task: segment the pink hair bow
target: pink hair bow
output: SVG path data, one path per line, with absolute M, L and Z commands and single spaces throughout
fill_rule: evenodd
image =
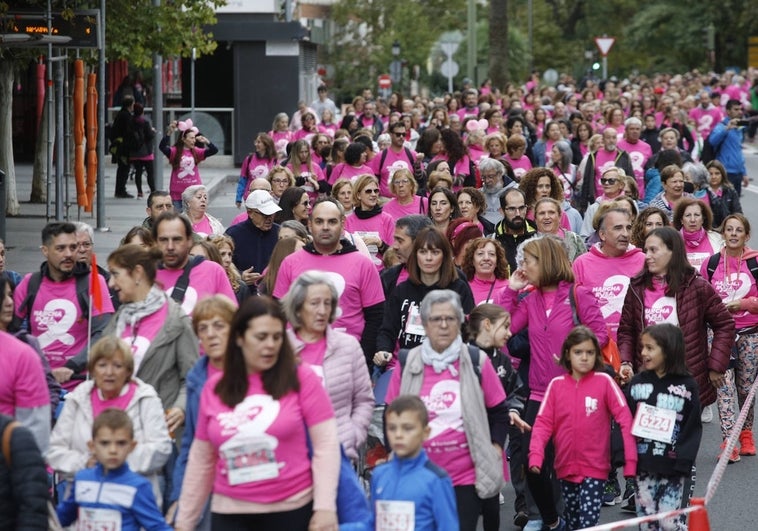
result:
M 480 120 L 471 120 L 467 122 L 466 127 L 467 131 L 471 132 L 478 129 L 486 130 L 489 125 L 488 121 L 485 118 Z
M 197 127 L 193 126 L 192 120 L 188 118 L 187 120 L 178 122 L 177 125 L 178 130 L 185 134 L 189 131 L 197 134 L 199 131 Z

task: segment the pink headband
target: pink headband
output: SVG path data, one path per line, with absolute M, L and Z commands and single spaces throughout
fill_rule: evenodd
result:
M 177 124 L 177 129 L 182 132 L 182 136 L 186 135 L 188 132 L 192 132 L 196 134 L 199 132 L 198 128 L 193 126 L 192 120 L 188 118 L 187 120 L 183 121 L 179 121 Z

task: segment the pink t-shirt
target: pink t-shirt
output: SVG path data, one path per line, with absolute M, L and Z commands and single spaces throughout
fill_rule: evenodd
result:
M 145 317 L 138 322 L 134 328 L 128 324 L 120 337 L 131 346 L 134 361 L 134 374 L 136 374 L 150 345 L 157 336 L 166 320 L 168 313 L 168 303 L 166 302 L 159 310 Z
M 685 241 L 685 249 L 688 261 L 695 269 L 699 270 L 702 264 L 708 260 L 711 255 L 718 251 L 718 249 L 713 249 L 707 231 L 703 231 L 703 235 L 700 241 L 693 245 L 692 243 Z
M 76 281 L 73 277 L 61 282 L 56 282 L 43 275 L 40 287 L 29 311 L 29 321 L 30 333 L 38 339 L 40 346 L 49 362 L 51 370 L 64 366 L 66 362 L 80 352 L 87 345 L 88 331 L 88 319 L 81 313 L 76 292 Z M 90 311 L 93 316 L 114 312 L 105 279 L 99 274 L 98 279 L 103 298 L 102 312 L 90 304 Z M 14 293 L 15 308 L 19 308 L 25 299 L 31 275 L 26 275 Z M 67 389 L 73 389 L 80 381 L 70 381 L 63 385 Z M 23 318 L 27 315 L 18 315 Z
M 724 116 L 720 108 L 711 105 L 706 109 L 704 109 L 699 105 L 689 111 L 689 118 L 695 121 L 697 131 L 702 138 L 707 138 L 719 122 L 722 122 Z
M 618 154 L 616 151 L 609 152 L 604 149 L 600 149 L 596 152 L 595 159 L 595 197 L 598 197 L 604 193 L 600 183 L 600 179 L 604 170 L 615 165 L 615 161 Z
M 217 374 L 209 378 L 201 394 L 195 438 L 211 443 L 217 453 L 216 469 L 213 492 L 235 499 L 258 503 L 272 503 L 284 500 L 312 486 L 311 462 L 307 451 L 306 428 L 334 418 L 334 414 L 329 397 L 315 372 L 304 363 L 297 367 L 300 393 L 290 392 L 276 401 L 264 389 L 260 373 L 248 375 L 248 390 L 246 398 L 232 409 L 221 401 L 214 390 L 222 375 Z
M 665 284 L 657 278 L 653 280 L 653 290 L 645 289 L 644 294 L 644 318 L 646 326 L 663 323 L 670 323 L 678 326 L 679 324 L 675 297 L 665 296 Z
M 394 219 L 383 211 L 379 214 L 367 219 L 359 219 L 354 212 L 345 217 L 345 230 L 353 234 L 361 235 L 364 233 L 377 233 L 384 243 L 392 246 L 394 234 Z
M 281 154 L 285 154 L 287 145 L 292 141 L 292 132 L 288 130 L 284 131 L 269 131 L 269 135 L 273 139 L 274 143 L 277 153 Z
M 182 305 L 185 312 L 190 316 L 197 302 L 205 297 L 217 294 L 225 295 L 233 301 L 237 300 L 228 278 L 222 266 L 209 260 L 204 260 L 192 269 L 189 276 L 189 282 Z M 183 273 L 183 269 L 157 269 L 156 280 L 170 297 L 176 282 Z
M 402 217 L 409 215 L 420 214 L 424 215 L 428 212 L 427 199 L 416 195 L 414 195 L 411 202 L 406 205 L 401 205 L 396 198 L 392 199 L 383 206 L 383 212 L 391 217 L 395 222 Z
M 249 214 L 245 211 L 234 217 L 230 225 L 231 226 L 244 222 L 249 218 Z
M 203 184 L 199 172 L 195 159 L 199 162 L 205 160 L 205 149 L 197 148 L 193 148 L 193 150 L 183 149 L 178 168 L 172 168 L 169 190 L 172 200 L 180 200 L 184 190 L 190 186 Z M 173 160 L 177 151 L 177 147 L 170 147 L 171 153 L 169 160 Z
M 641 140 L 634 143 L 630 143 L 626 139 L 618 140 L 617 148 L 624 150 L 629 154 L 634 174 L 641 197 L 644 192 L 644 179 L 645 165 L 652 155 L 652 149 L 649 144 Z
M 0 413 L 15 417 L 17 408 L 29 409 L 41 407 L 50 403 L 50 399 L 41 359 L 33 348 L 4 331 L 0 331 L 0 343 L 2 347 L 2 359 L 3 369 L 0 373 Z
M 471 161 L 473 161 L 475 165 L 479 166 L 478 165 L 481 160 L 489 157 L 489 153 L 479 146 L 473 145 L 469 145 L 469 154 Z
M 419 396 L 425 404 L 429 412 L 429 425 L 431 432 L 424 445 L 430 460 L 445 470 L 450 476 L 454 486 L 472 485 L 476 482 L 474 465 L 468 446 L 462 416 L 460 382 L 457 376 L 453 377 L 449 370 L 444 370 L 438 375 L 431 366 L 424 365 L 423 382 Z M 493 407 L 506 399 L 505 393 L 489 358 L 482 358 L 481 384 L 486 408 Z M 386 394 L 386 402 L 389 403 L 399 395 L 402 371 L 394 370 Z M 453 365 L 458 375 L 460 369 L 460 361 L 455 361 Z
M 499 291 L 508 286 L 508 279 L 483 280 L 475 275 L 473 279 L 468 282 L 471 289 L 474 299 L 476 305 L 483 303 L 495 303 L 496 300 L 500 300 L 496 296 Z
M 299 129 L 293 134 L 292 141 L 293 142 L 300 140 L 304 140 L 310 145 L 313 137 L 318 131 L 310 131 L 303 129 Z
M 302 164 L 297 170 L 290 164 L 286 165 L 293 173 L 295 177 L 302 177 L 306 179 L 306 183 L 301 186 L 308 194 L 312 204 L 318 197 L 318 189 L 308 179 L 311 175 L 318 181 L 323 181 L 325 178 L 322 170 L 314 160 L 309 168 Z
M 273 293 L 274 297 L 280 299 L 284 297 L 293 281 L 302 273 L 309 270 L 318 270 L 328 275 L 336 286 L 339 297 L 339 306 L 337 310 L 337 318 L 333 326 L 338 329 L 343 329 L 359 341 L 365 325 L 363 309 L 384 302 L 384 296 L 378 271 L 369 257 L 359 252 L 322 256 L 302 249 L 284 258 L 280 267 Z
M 204 216 L 198 223 L 192 225 L 193 232 L 194 232 L 204 237 L 213 234 L 213 230 L 210 223 L 208 216 Z
M 125 411 L 136 393 L 136 384 L 133 382 L 129 382 L 122 391 L 120 395 L 112 399 L 107 399 L 101 398 L 97 388 L 93 387 L 91 394 L 91 404 L 94 419 L 103 411 L 108 408 L 114 408 Z
M 505 159 L 510 163 L 517 181 L 520 181 L 524 174 L 528 171 L 532 169 L 532 165 L 530 160 L 526 155 L 522 155 L 519 159 L 512 159 L 509 155 L 505 155 Z
M 379 165 L 382 161 L 384 152 L 379 153 L 372 159 L 370 164 L 374 174 L 380 174 L 379 182 L 380 194 L 384 197 L 393 197 L 389 188 L 389 176 L 399 169 L 406 169 L 413 173 L 413 165 L 417 155 L 415 151 L 411 150 L 412 161 L 410 160 L 404 147 L 398 153 L 391 147 L 386 149 L 386 156 L 384 159 L 383 167 L 379 169 Z
M 710 282 L 724 303 L 751 297 L 758 297 L 758 289 L 754 278 L 745 260 L 726 255 L 721 258 L 714 272 Z M 734 319 L 736 328 L 739 329 L 753 326 L 758 324 L 758 314 L 753 314 L 745 309 L 730 313 Z M 707 260 L 701 264 L 700 271 L 704 278 L 708 279 Z M 725 270 L 724 260 L 727 260 L 727 265 Z
M 334 184 L 338 179 L 342 178 L 350 180 L 352 183 L 358 176 L 366 174 L 370 175 L 374 175 L 373 169 L 369 166 L 365 164 L 358 167 L 355 167 L 343 162 L 336 165 L 330 175 L 328 181 L 330 184 Z
M 312 343 L 303 342 L 303 347 L 298 353 L 302 361 L 308 364 L 320 378 L 322 384 L 325 384 L 323 365 L 326 351 L 326 337 L 323 337 L 319 340 Z

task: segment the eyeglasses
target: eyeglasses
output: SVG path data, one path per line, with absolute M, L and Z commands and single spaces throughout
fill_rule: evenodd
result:
M 527 209 L 526 205 L 521 205 L 523 206 L 510 207 L 506 207 L 504 210 L 509 213 L 525 212 Z
M 485 179 L 496 179 L 500 176 L 497 174 L 482 174 L 482 178 Z
M 290 180 L 286 179 L 275 179 L 277 178 L 271 180 L 271 182 L 277 184 L 288 184 Z
M 379 193 L 379 189 L 364 189 L 364 192 L 368 194 L 377 194 Z
M 410 184 L 410 181 L 406 179 L 401 179 L 399 180 L 394 180 L 395 185 L 403 185 Z
M 392 134 L 396 137 L 404 137 L 406 133 L 404 132 L 393 132 Z
M 618 179 L 614 178 L 601 178 L 600 181 L 601 185 L 615 185 Z
M 432 316 L 434 317 L 429 317 L 428 322 L 438 326 L 444 324 L 445 326 L 453 324 L 457 324 L 458 320 L 456 317 L 450 316 Z

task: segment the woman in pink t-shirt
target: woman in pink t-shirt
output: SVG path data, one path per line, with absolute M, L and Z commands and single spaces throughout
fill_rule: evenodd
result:
M 286 159 L 286 147 L 292 140 L 293 133 L 289 128 L 289 116 L 285 113 L 278 113 L 274 118 L 272 125 L 272 129 L 268 133 L 274 142 L 275 148 L 280 161 Z
M 294 142 L 290 154 L 290 159 L 287 167 L 293 174 L 295 178 L 295 185 L 303 187 L 308 193 L 313 203 L 318 196 L 321 181 L 325 180 L 323 172 L 319 166 L 313 162 L 310 144 L 306 140 L 302 139 Z
M 476 305 L 499 300 L 498 293 L 508 285 L 509 267 L 502 245 L 495 239 L 482 237 L 472 240 L 465 253 L 462 268 L 468 280 Z
M 394 220 L 390 215 L 383 212 L 383 208 L 378 203 L 378 181 L 373 174 L 365 174 L 358 177 L 353 185 L 355 210 L 345 218 L 345 230 L 360 237 L 368 247 L 372 257 L 381 258 L 382 254 L 393 244 L 394 228 Z M 381 263 L 374 259 L 375 263 Z
M 208 197 L 208 193 L 205 185 L 192 185 L 185 189 L 182 195 L 182 202 L 184 206 L 184 210 L 192 225 L 193 232 L 203 238 L 210 236 L 223 235 L 225 230 L 223 224 L 215 217 L 207 213 Z
M 210 377 L 201 394 L 197 425 L 184 479 L 175 529 L 187 531 L 195 529 L 205 501 L 211 493 L 212 528 L 275 531 L 337 528 L 336 500 L 340 455 L 336 421 L 329 397 L 316 373 L 306 364 L 298 365 L 286 333 L 286 320 L 278 303 L 268 297 L 247 298 L 233 320 L 222 373 Z

